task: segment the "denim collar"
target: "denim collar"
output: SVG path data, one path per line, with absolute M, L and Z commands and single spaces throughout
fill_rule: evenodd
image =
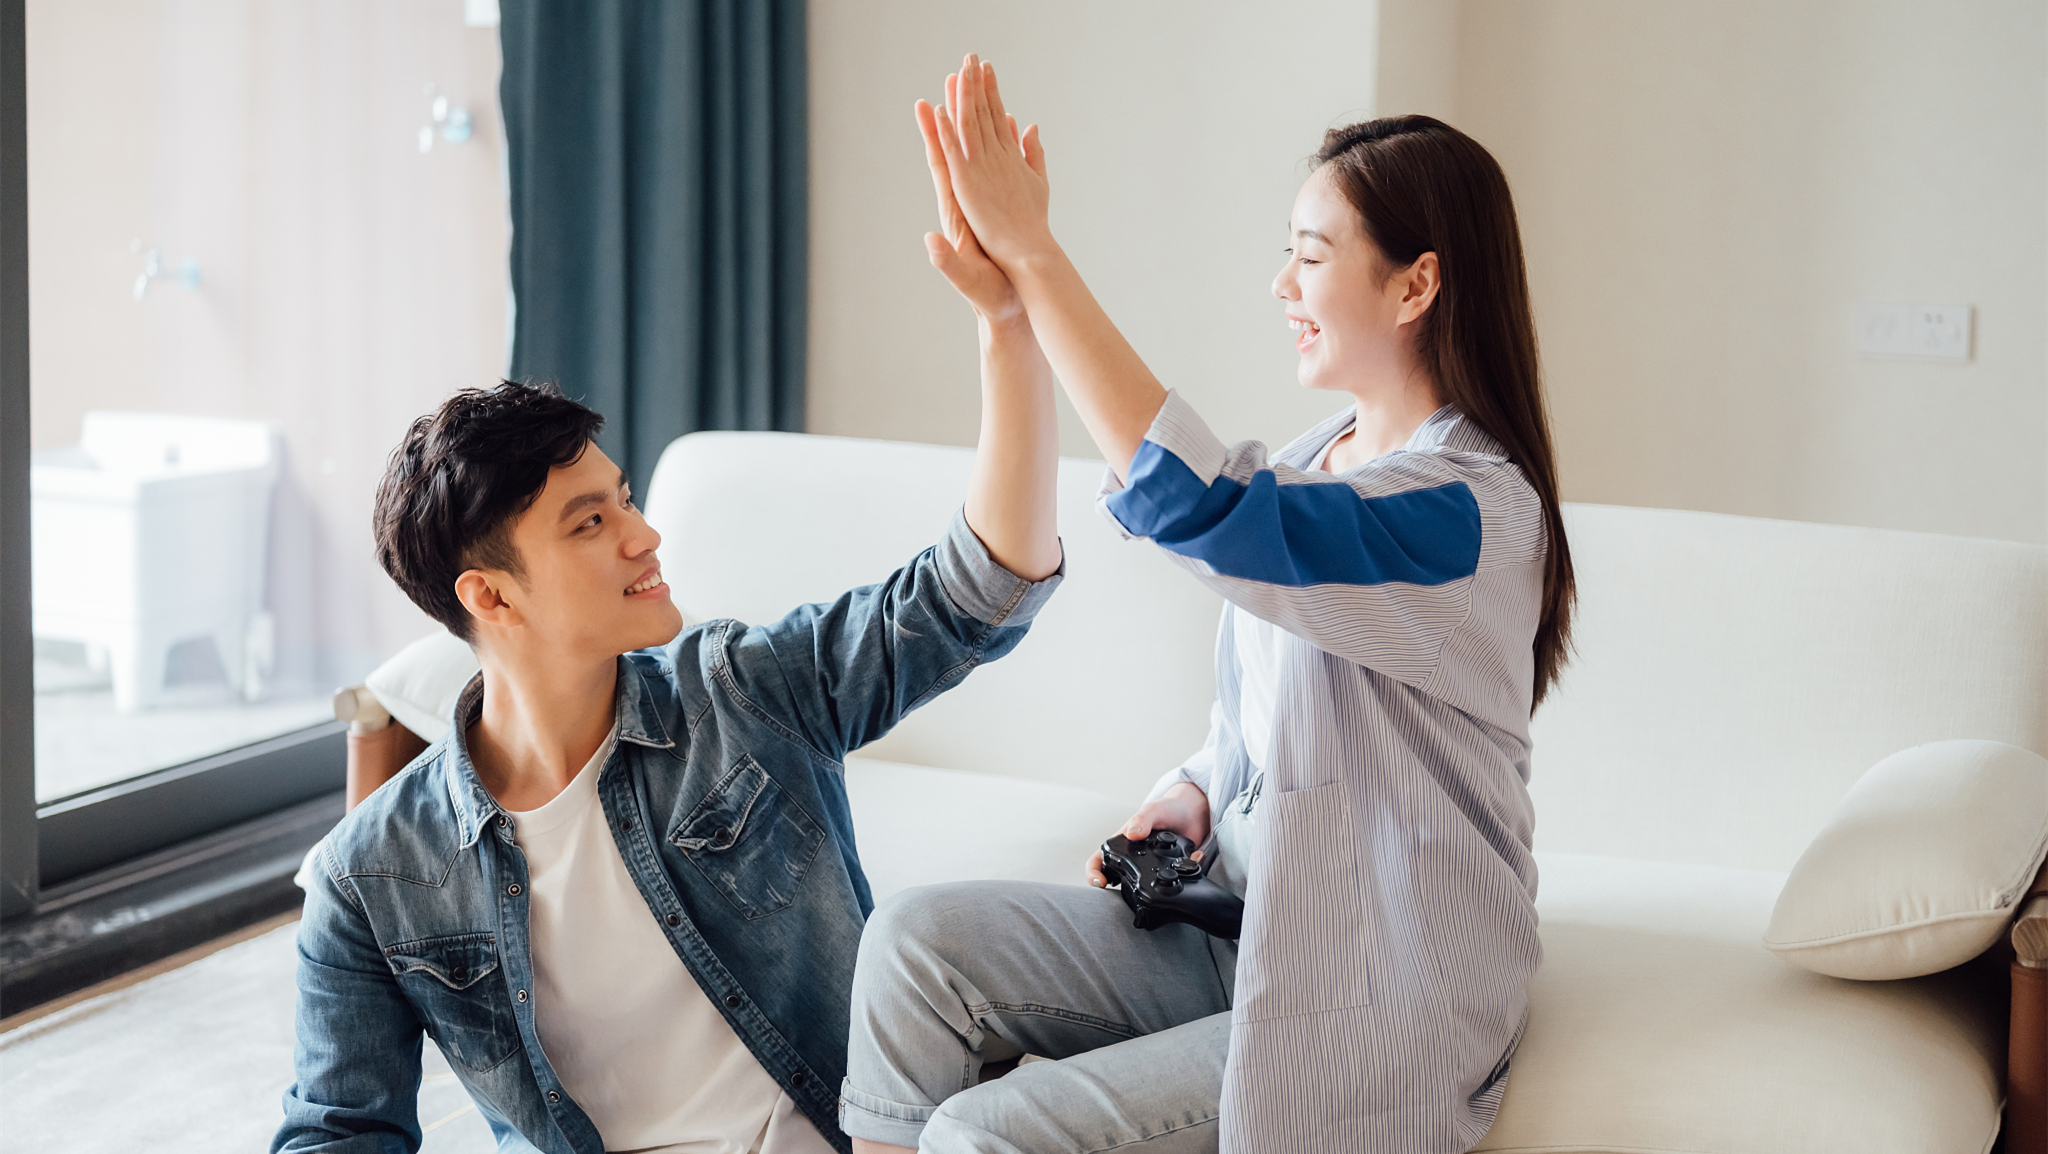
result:
M 473 845 L 492 819 L 505 812 L 478 776 L 466 746 L 467 730 L 481 712 L 484 690 L 483 674 L 479 671 L 465 687 L 455 706 L 447 743 L 452 762 L 447 780 L 457 819 L 459 848 L 466 849 Z M 652 748 L 673 749 L 675 745 L 643 676 L 625 656 L 619 657 L 615 695 L 615 723 L 619 740 Z

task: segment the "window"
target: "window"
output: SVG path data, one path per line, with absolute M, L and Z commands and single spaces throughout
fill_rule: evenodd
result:
M 25 471 L 28 520 L 34 797 L 41 887 L 340 786 L 339 742 L 328 701 L 393 651 L 436 627 L 393 588 L 374 561 L 368 522 L 375 482 L 407 423 L 455 388 L 493 383 L 506 365 L 508 227 L 496 102 L 498 42 L 484 5 L 453 0 L 375 6 L 340 0 L 283 5 L 161 4 L 149 0 L 30 0 L 25 4 L 27 405 L 29 465 Z M 10 610 L 20 598 L 20 566 L 8 566 Z M 10 666 L 8 718 L 22 715 Z

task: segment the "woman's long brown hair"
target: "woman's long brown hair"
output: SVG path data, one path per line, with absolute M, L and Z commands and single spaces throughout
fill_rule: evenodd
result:
M 1541 704 L 1568 658 L 1576 583 L 1561 515 L 1555 459 L 1541 387 L 1538 354 L 1519 230 L 1507 181 L 1497 162 L 1474 139 L 1426 115 L 1369 120 L 1329 131 L 1314 158 L 1360 214 L 1366 232 L 1389 264 L 1389 276 L 1430 251 L 1437 254 L 1442 282 L 1438 298 L 1418 324 L 1416 347 L 1442 398 L 1502 445 L 1540 497 L 1547 531 L 1542 613 L 1534 641 L 1533 703 Z

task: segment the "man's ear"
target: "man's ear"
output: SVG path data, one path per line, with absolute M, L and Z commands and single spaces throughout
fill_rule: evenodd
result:
M 470 614 L 480 622 L 501 627 L 509 627 L 523 623 L 523 615 L 505 595 L 511 581 L 506 573 L 490 570 L 470 569 L 459 575 L 455 583 L 456 594 Z
M 1439 256 L 1433 251 L 1422 254 L 1406 269 L 1396 274 L 1396 279 L 1401 288 L 1402 294 L 1396 324 L 1406 324 L 1418 319 L 1426 313 L 1439 294 L 1441 284 Z

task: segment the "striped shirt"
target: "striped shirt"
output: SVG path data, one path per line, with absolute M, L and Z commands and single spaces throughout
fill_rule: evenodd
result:
M 1177 394 L 1170 394 L 1130 466 L 1128 486 L 1109 475 L 1100 504 L 1125 536 L 1147 538 L 1228 601 L 1217 643 L 1218 695 L 1205 748 L 1159 782 L 1154 797 L 1181 780 L 1201 786 L 1219 817 L 1256 773 L 1240 731 L 1242 675 L 1233 617 L 1249 613 L 1285 632 L 1274 654 L 1275 700 L 1239 957 L 1219 1135 L 1224 1152 L 1431 1154 L 1469 1149 L 1491 1126 L 1526 1010 L 1525 984 L 1538 964 L 1528 738 L 1546 540 L 1540 498 L 1495 441 L 1448 406 L 1429 417 L 1402 448 L 1338 476 L 1305 471 L 1355 421 L 1352 409 L 1329 418 L 1271 457 L 1257 441 L 1225 446 Z

